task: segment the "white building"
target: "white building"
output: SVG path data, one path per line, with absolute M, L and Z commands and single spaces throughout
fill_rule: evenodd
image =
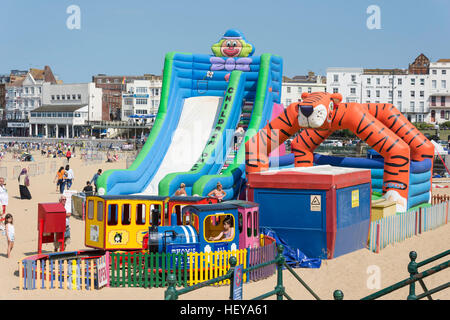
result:
M 308 76 L 296 76 L 292 78 L 284 77 L 282 82 L 281 103 L 286 107 L 292 103 L 300 100 L 303 92 L 311 93 L 312 92 L 323 92 L 327 90 L 326 79 L 325 77 L 319 75 L 315 75 L 314 72 L 309 72 Z
M 126 83 L 126 92 L 122 94 L 122 120 L 124 121 L 128 120 L 131 115 L 155 115 L 158 111 L 160 100 L 162 83 L 162 79 L 157 79 L 153 80 L 134 80 Z
M 102 88 L 96 88 L 94 83 L 64 84 L 49 84 L 45 83 L 42 88 L 42 106 L 36 109 L 31 112 L 30 123 L 30 135 L 61 138 L 59 137 L 76 137 L 82 134 L 92 121 L 102 121 Z
M 430 74 L 410 74 L 408 70 L 396 69 L 373 69 L 351 68 L 327 68 L 327 91 L 331 93 L 338 92 L 342 94 L 344 102 L 375 103 L 392 103 L 412 122 L 423 122 L 428 120 L 429 108 L 428 102 L 429 98 Z
M 450 121 L 450 59 L 441 59 L 436 62 L 430 63 L 430 93 L 429 91 L 430 98 L 429 102 L 430 116 L 430 122 L 435 123 L 441 123 L 446 121 Z
M 6 101 L 6 116 L 7 120 L 27 120 L 31 111 L 41 106 L 42 104 L 42 87 L 44 83 L 58 83 L 49 66 L 45 66 L 43 70 L 31 68 L 25 76 L 11 77 L 11 83 L 7 84 L 5 97 Z

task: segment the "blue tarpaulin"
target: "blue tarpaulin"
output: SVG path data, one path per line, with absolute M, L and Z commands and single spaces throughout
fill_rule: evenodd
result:
M 277 235 L 275 231 L 267 227 L 261 227 L 261 234 L 269 236 L 275 239 L 277 245 L 281 244 L 284 248 L 283 254 L 286 260 L 286 262 L 290 267 L 297 268 L 320 268 L 321 264 L 321 259 L 315 258 L 309 258 L 302 252 L 299 249 L 290 247 L 285 240 Z

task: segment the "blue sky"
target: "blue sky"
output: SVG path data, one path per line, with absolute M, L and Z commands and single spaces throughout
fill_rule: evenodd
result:
M 442 58 L 450 58 L 450 0 L 409 1 L 403 0 L 322 0 L 318 1 L 286 0 L 230 0 L 226 1 L 204 0 L 168 0 L 163 1 L 145 0 L 110 1 L 102 0 L 42 0 L 38 1 L 2 0 L 0 15 L 0 27 L 2 31 L 0 57 L 0 73 L 7 73 L 12 69 L 25 69 L 50 65 L 55 73 L 66 83 L 91 81 L 91 76 L 99 73 L 136 75 L 146 73 L 161 74 L 165 52 L 174 51 L 211 54 L 210 46 L 220 38 L 227 29 L 234 28 L 241 30 L 249 41 L 256 47 L 255 56 L 264 53 L 273 53 L 284 57 L 284 75 L 293 76 L 311 71 L 325 75 L 326 67 L 349 67 L 386 68 L 397 67 L 406 68 L 418 54 L 423 53 L 433 61 Z M 378 5 L 381 11 L 381 30 L 370 30 L 365 26 L 369 15 L 365 12 L 369 5 Z M 65 10 L 71 5 L 79 5 L 81 12 L 81 30 L 70 30 L 65 26 L 69 15 Z

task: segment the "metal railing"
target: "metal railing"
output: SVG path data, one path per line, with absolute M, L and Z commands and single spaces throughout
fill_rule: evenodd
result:
M 276 258 L 270 261 L 249 267 L 243 270 L 243 274 L 245 274 L 270 265 L 275 264 L 277 271 L 277 283 L 274 289 L 250 300 L 260 300 L 268 298 L 272 296 L 276 296 L 278 300 L 283 300 L 284 297 L 289 300 L 293 299 L 287 294 L 284 286 L 283 285 L 283 266 L 311 293 L 316 300 L 321 300 L 310 287 L 295 273 L 291 267 L 286 264 L 285 258 L 283 255 L 284 247 L 281 245 L 277 245 L 277 254 Z M 172 273 L 167 276 L 168 287 L 164 295 L 165 300 L 177 300 L 179 296 L 199 289 L 205 287 L 229 280 L 233 284 L 235 269 L 237 262 L 236 257 L 232 256 L 229 261 L 231 267 L 225 275 L 191 286 L 177 290 L 176 287 L 177 280 L 175 274 Z M 233 300 L 233 286 L 230 284 L 230 294 L 229 299 Z
M 450 249 L 423 261 L 418 263 L 415 261 L 417 258 L 417 254 L 414 250 L 409 253 L 410 262 L 408 265 L 409 278 L 398 282 L 381 290 L 363 298 L 360 300 L 373 300 L 382 297 L 399 289 L 409 285 L 409 295 L 407 296 L 407 300 L 419 300 L 426 297 L 430 300 L 432 300 L 431 295 L 450 287 L 450 282 L 445 283 L 435 288 L 429 290 L 424 283 L 423 279 L 431 275 L 441 271 L 449 267 L 450 265 L 450 259 L 418 274 L 418 268 L 442 258 L 450 254 Z M 341 290 L 334 290 L 333 296 L 335 300 L 343 300 L 344 295 Z M 419 282 L 424 292 L 422 294 L 416 295 L 415 287 L 415 282 Z

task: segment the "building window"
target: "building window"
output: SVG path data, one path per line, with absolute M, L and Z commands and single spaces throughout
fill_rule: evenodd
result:
M 147 100 L 149 99 L 138 99 L 140 98 L 136 99 L 136 104 L 140 105 L 147 104 Z
M 398 90 L 397 94 L 398 92 L 398 98 L 402 98 L 402 91 L 400 90 Z
M 67 96 L 63 95 L 61 96 L 62 100 L 65 100 L 65 97 Z
M 420 79 L 420 84 L 421 86 L 425 85 L 425 79 L 423 78 Z
M 419 104 L 420 107 L 423 112 L 424 105 L 424 101 L 420 101 Z
M 380 97 L 380 90 L 376 90 L 376 97 Z
M 402 101 L 398 101 L 397 104 L 399 110 L 401 110 L 402 106 Z
M 356 94 L 356 88 L 350 88 L 350 93 L 352 94 Z
M 415 91 L 411 91 L 411 97 L 415 97 Z
M 76 95 L 74 93 L 72 96 L 72 100 L 76 100 Z
M 147 87 L 137 87 L 136 89 L 136 93 L 147 93 Z
M 393 83 L 393 79 L 391 78 L 389 78 L 389 85 L 392 85 Z
M 433 69 L 432 72 L 433 75 L 436 75 L 437 74 L 437 70 L 435 69 Z
M 60 100 L 60 95 L 55 96 L 57 97 L 57 100 Z
M 312 91 L 311 87 L 308 87 L 308 93 L 311 93 Z
M 444 119 L 445 117 L 445 111 L 443 110 L 441 110 L 440 115 L 441 119 Z
M 302 87 L 298 87 L 298 93 L 302 93 Z
M 367 78 L 367 84 L 370 85 L 371 83 L 371 78 Z
M 371 95 L 371 91 L 369 90 L 367 90 L 367 97 L 369 97 L 370 99 Z
M 442 75 L 446 75 L 446 70 L 442 70 Z
M 444 90 L 446 87 L 446 80 L 442 80 L 441 82 L 441 86 Z
M 338 82 L 339 80 L 339 76 L 337 75 L 333 75 L 333 80 L 334 82 Z
M 441 106 L 445 106 L 445 96 L 441 96 Z
M 67 95 L 67 100 L 70 100 L 71 96 L 69 95 Z
M 389 96 L 391 99 L 393 95 L 393 91 L 391 90 L 389 90 Z
M 380 78 L 376 78 L 376 84 L 379 85 L 380 85 Z
M 157 87 L 155 90 L 155 95 L 158 96 L 159 94 L 159 90 Z
M 402 80 L 400 77 L 397 82 L 398 82 L 398 85 L 402 85 Z
M 436 96 L 432 96 L 431 99 L 431 104 L 432 106 L 436 106 Z
M 432 80 L 432 88 L 435 89 L 436 89 L 437 85 L 437 81 L 436 80 Z
M 415 103 L 416 102 L 412 101 L 410 103 L 410 107 L 412 113 L 414 111 Z
M 51 95 L 51 100 L 55 100 L 55 95 Z
M 287 93 L 291 93 L 291 87 L 288 86 L 286 89 L 287 91 Z
M 81 94 L 78 94 L 77 96 L 78 100 L 81 100 Z
M 415 85 L 415 79 L 413 78 L 409 79 L 411 80 L 411 85 Z
M 424 91 L 420 91 L 420 97 L 423 98 L 424 96 Z
M 333 93 L 338 93 L 338 88 L 333 88 Z
M 351 75 L 351 80 L 352 82 L 356 82 L 356 75 Z

